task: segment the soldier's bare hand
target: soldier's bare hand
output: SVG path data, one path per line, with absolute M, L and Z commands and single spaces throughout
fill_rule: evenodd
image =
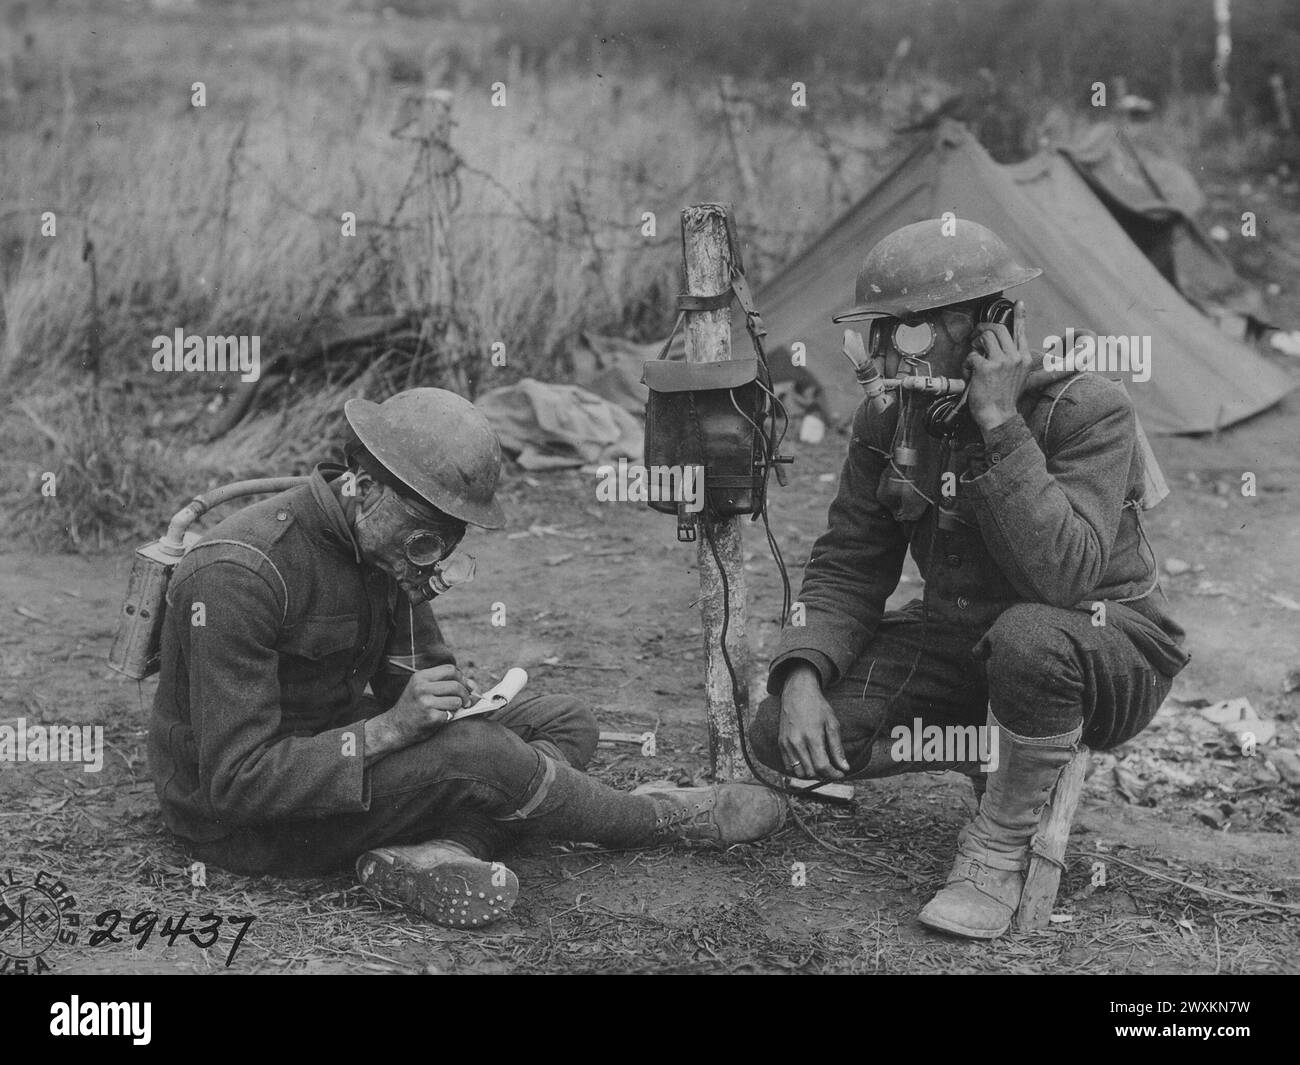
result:
M 981 429 L 991 429 L 1001 424 L 1016 413 L 1016 403 L 1035 364 L 1026 339 L 1025 304 L 1020 300 L 1015 307 L 1014 336 L 1002 324 L 982 323 L 978 325 L 974 344 L 977 350 L 967 357 L 964 366 L 970 380 L 968 404 L 971 416 Z
M 800 666 L 793 669 L 783 685 L 778 744 L 787 771 L 793 776 L 803 778 L 840 779 L 849 771 L 849 765 L 843 751 L 837 718 L 821 691 L 819 677 L 812 667 Z
M 380 758 L 426 739 L 448 723 L 452 713 L 473 701 L 466 679 L 455 665 L 443 665 L 415 672 L 395 704 L 388 710 L 365 722 L 365 760 L 368 765 Z
M 422 729 L 432 726 L 436 727 L 445 724 L 453 712 L 471 704 L 472 696 L 461 671 L 455 665 L 440 665 L 414 673 L 402 694 L 388 713 L 405 725 Z

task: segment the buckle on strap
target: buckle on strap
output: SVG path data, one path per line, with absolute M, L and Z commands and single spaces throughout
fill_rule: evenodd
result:
M 755 338 L 763 338 L 767 332 L 756 306 L 746 278 L 743 272 L 735 271 L 732 278 L 732 289 L 747 317 L 747 328 Z

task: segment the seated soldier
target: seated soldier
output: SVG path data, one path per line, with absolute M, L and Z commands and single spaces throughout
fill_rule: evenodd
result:
M 470 525 L 498 529 L 505 518 L 494 496 L 502 464 L 498 440 L 482 414 L 467 401 L 441 389 L 423 388 L 400 393 L 380 405 L 354 398 L 344 408 L 355 436 L 346 449 L 348 469 L 317 467 L 308 483 L 246 508 L 218 523 L 180 562 L 169 585 L 160 679 L 150 728 L 149 761 L 165 820 L 199 859 L 245 875 L 318 876 L 353 861 L 366 888 L 451 927 L 483 927 L 508 912 L 518 895 L 517 877 L 496 859 L 508 842 L 528 834 L 629 848 L 675 839 L 731 843 L 758 839 L 780 826 L 783 807 L 776 795 L 754 784 L 620 793 L 583 773 L 599 737 L 593 714 L 579 699 L 562 695 L 523 694 L 503 709 L 449 723 L 452 712 L 472 704 L 476 692 L 459 670 L 429 606 L 432 586 Z

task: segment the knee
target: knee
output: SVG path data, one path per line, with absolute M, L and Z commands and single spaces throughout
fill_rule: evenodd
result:
M 1067 626 L 1072 619 L 1072 611 L 1044 604 L 1026 603 L 1014 605 L 1000 615 L 977 646 L 977 654 L 986 659 L 990 685 L 1013 685 L 1019 690 L 1040 688 L 1047 682 L 1068 677 L 1077 665 L 1078 650 Z
M 781 706 L 779 697 L 769 695 L 760 703 L 748 730 L 748 736 L 751 752 L 756 759 L 767 767 L 784 772 L 785 771 L 778 743 Z
M 576 757 L 573 763 L 575 768 L 583 769 L 595 753 L 599 737 L 599 726 L 593 710 L 587 705 L 571 700 L 566 707 L 561 728 L 572 751 L 568 752 L 571 758 Z
M 523 717 L 510 727 L 516 730 L 530 743 L 542 742 L 553 747 L 552 756 L 556 753 L 575 768 L 583 769 L 595 753 L 599 737 L 599 726 L 593 710 L 584 702 L 575 697 L 567 695 L 545 695 L 536 697 L 528 703 Z

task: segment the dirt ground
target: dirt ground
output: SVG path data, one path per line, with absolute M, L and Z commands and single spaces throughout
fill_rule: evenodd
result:
M 1267 746 L 1295 749 L 1300 693 L 1285 693 L 1287 673 L 1300 667 L 1300 397 L 1218 437 L 1153 441 L 1174 494 L 1149 516 L 1156 551 L 1191 568 L 1163 581 L 1194 656 L 1152 729 L 1116 752 L 1096 757 L 1071 840 L 1069 865 L 1049 931 L 1015 933 L 993 944 L 969 944 L 929 934 L 915 915 L 945 875 L 957 832 L 973 808 L 968 782 L 955 774 L 918 774 L 859 784 L 853 810 L 799 803 L 800 819 L 758 846 L 611 852 L 583 846 L 541 845 L 511 860 L 523 887 L 512 919 L 485 932 L 452 932 L 369 902 L 348 873 L 320 880 L 284 881 L 237 877 L 209 867 L 205 886 L 193 885 L 186 853 L 161 825 L 145 764 L 147 709 L 156 681 L 126 682 L 104 665 L 129 567 L 129 550 L 87 558 L 8 552 L 0 565 L 0 719 L 105 725 L 109 751 L 102 773 L 84 773 L 78 766 L 0 763 L 0 866 L 23 874 L 52 869 L 76 894 L 84 926 L 77 946 L 54 946 L 42 957 L 60 972 L 588 972 L 658 971 L 1247 973 L 1300 971 L 1300 792 L 1264 757 L 1247 758 L 1197 707 L 1244 696 L 1277 733 Z M 576 691 L 593 701 L 604 729 L 656 733 L 657 754 L 646 759 L 635 746 L 601 746 L 593 772 L 620 787 L 663 777 L 699 781 L 707 763 L 694 548 L 675 543 L 673 520 L 635 504 L 596 507 L 591 474 L 524 475 L 516 471 L 506 479 L 507 530 L 471 536 L 480 577 L 438 605 L 448 636 L 481 681 L 523 664 L 538 691 Z M 798 445 L 793 485 L 773 490 L 772 520 L 796 581 L 831 497 L 845 438 L 833 434 L 818 446 Z M 255 919 L 229 968 L 230 926 L 208 951 L 181 935 L 170 947 L 154 933 L 139 951 L 126 926 L 147 908 L 164 916 L 253 915 Z M 761 663 L 774 643 L 781 589 L 758 534 L 748 532 L 749 632 Z M 121 910 L 120 942 L 87 946 L 92 919 L 108 908 Z M 490 624 L 492 603 L 506 603 L 507 626 Z M 895 602 L 920 593 L 912 570 Z M 1246 472 L 1255 474 L 1256 496 L 1240 494 Z M 806 886 L 792 884 L 796 862 L 805 863 Z

